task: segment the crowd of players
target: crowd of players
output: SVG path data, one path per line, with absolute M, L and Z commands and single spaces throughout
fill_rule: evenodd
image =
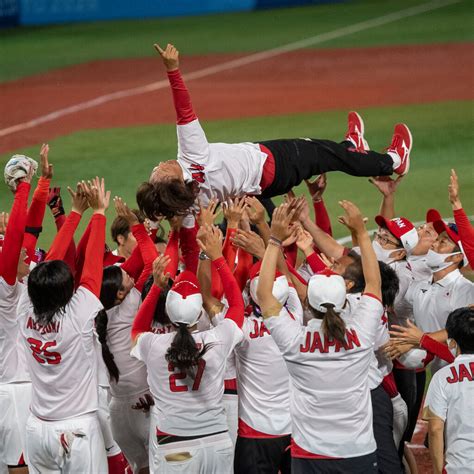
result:
M 177 114 L 178 159 L 160 163 L 137 191 L 138 210 L 132 210 L 118 196 L 113 199 L 116 216 L 109 230 L 117 248 L 112 252 L 105 243 L 106 212 L 111 200 L 103 179 L 80 181 L 70 193 L 72 210 L 66 215 L 60 190 L 54 186 L 47 144 L 40 151 L 40 176 L 28 207 L 28 198 L 38 164 L 30 158 L 16 154 L 5 167 L 5 181 L 15 195 L 11 211 L 0 215 L 0 473 L 256 473 L 417 473 L 416 462 L 407 444 L 413 436 L 421 406 L 429 427 L 428 443 L 434 472 L 471 473 L 474 466 L 474 284 L 462 274 L 468 266 L 474 269 L 474 229 L 461 205 L 457 175 L 452 170 L 448 191 L 455 224 L 447 224 L 434 208 L 418 228 L 395 212 L 395 192 L 408 171 L 413 140 L 407 126 L 398 123 L 386 154 L 371 151 L 365 138 L 363 119 L 351 111 L 347 133 L 342 144 L 320 139 L 275 140 L 256 143 L 208 144 L 179 71 L 178 51 L 170 44 L 164 50 L 155 44 L 167 71 Z M 323 199 L 330 170 L 368 177 L 383 197 L 380 212 L 375 218 L 378 229 L 371 240 L 363 214 L 353 202 L 341 201 L 341 222 L 352 234 L 352 247 L 343 246 L 332 237 L 331 221 Z M 54 217 L 58 232 L 49 251 L 36 248 L 47 206 Z M 89 208 L 93 212 L 85 232 L 75 241 L 75 231 Z M 293 194 L 292 188 L 305 180 L 311 200 Z M 434 374 L 425 397 L 426 367 Z M 270 198 L 284 194 L 285 200 L 277 209 Z M 168 219 L 170 232 L 165 238 L 163 219 Z

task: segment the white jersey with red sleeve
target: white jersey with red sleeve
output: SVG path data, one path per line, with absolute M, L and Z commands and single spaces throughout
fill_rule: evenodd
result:
M 110 350 L 114 357 L 114 360 L 119 370 L 119 381 L 111 380 L 110 389 L 112 396 L 119 398 L 130 397 L 143 393 L 148 390 L 147 376 L 147 372 L 145 364 L 130 355 L 131 345 L 131 341 L 130 336 L 132 324 L 141 302 L 141 294 L 136 288 L 132 288 L 124 300 L 118 305 L 108 310 L 107 341 Z
M 350 322 L 346 324 L 346 340 L 344 344 L 325 337 L 321 328 L 322 320 L 312 318 L 305 327 L 291 318 L 286 310 L 282 309 L 279 316 L 266 319 L 265 323 L 285 359 L 291 377 L 292 385 L 290 407 L 292 418 L 292 457 L 305 457 L 322 456 L 336 458 L 348 458 L 366 455 L 374 452 L 376 448 L 372 427 L 372 410 L 368 378 L 368 371 L 374 348 L 374 343 L 380 319 L 383 313 L 383 306 L 377 298 L 367 294 L 362 296 Z
M 200 190 L 200 197 L 202 204 L 206 205 L 211 198 L 215 197 L 221 202 L 230 197 L 239 196 L 246 194 L 261 194 L 260 182 L 267 154 L 261 151 L 258 144 L 248 142 L 235 144 L 215 143 L 209 143 L 198 119 L 183 125 L 177 125 L 178 147 L 178 162 L 182 169 L 185 181 L 188 182 L 193 180 L 199 184 Z
M 27 291 L 26 285 L 16 281 L 14 285 L 10 285 L 0 276 L 0 384 L 18 382 L 22 382 L 31 381 L 27 368 L 24 348 L 21 339 L 18 316 L 18 306 L 21 295 Z
M 423 418 L 430 419 L 430 412 L 445 422 L 445 453 L 446 465 L 445 469 L 448 474 L 472 474 L 474 466 L 474 412 L 473 408 L 474 392 L 474 354 L 460 354 L 453 363 L 440 369 L 431 380 L 424 403 Z
M 155 334 L 148 332 L 140 335 L 131 354 L 146 364 L 148 371 L 148 383 L 156 403 L 153 409 L 157 427 L 162 432 L 179 436 L 204 435 L 228 430 L 223 404 L 225 361 L 235 346 L 242 338 L 242 331 L 231 319 L 225 319 L 216 327 L 207 331 L 191 333 L 194 339 L 202 348 L 205 344 L 212 344 L 196 366 L 194 379 L 184 372 L 179 372 L 172 364 L 167 362 L 165 358 L 167 351 L 175 337 L 175 333 Z
M 26 292 L 21 298 L 19 308 L 20 327 L 27 355 L 27 361 L 32 382 L 32 396 L 31 411 L 38 418 L 49 421 L 63 420 L 96 411 L 98 407 L 98 391 L 97 358 L 94 329 L 94 318 L 103 307 L 98 298 L 85 287 L 80 285 L 63 312 L 55 315 L 50 323 L 43 326 L 36 322 L 31 303 Z

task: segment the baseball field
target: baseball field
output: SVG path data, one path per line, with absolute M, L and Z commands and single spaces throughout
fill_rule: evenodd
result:
M 414 139 L 411 170 L 397 192 L 397 212 L 415 221 L 422 219 L 428 207 L 436 207 L 447 217 L 450 213 L 446 191 L 451 167 L 460 175 L 461 191 L 467 205 L 474 189 L 472 158 L 473 97 L 473 54 L 472 5 L 470 1 L 366 0 L 329 5 L 263 10 L 258 12 L 135 21 L 118 21 L 0 30 L 0 160 L 3 165 L 12 153 L 24 153 L 37 158 L 41 143 L 48 142 L 55 173 L 54 182 L 64 188 L 96 174 L 106 176 L 108 188 L 133 205 L 135 189 L 159 161 L 176 157 L 174 111 L 164 70 L 152 47 L 154 42 L 175 44 L 181 52 L 181 65 L 197 111 L 210 141 L 244 141 L 303 136 L 341 140 L 345 131 L 347 111 L 356 109 L 365 117 L 366 135 L 372 148 L 380 151 L 389 144 L 394 124 L 402 120 L 410 126 Z M 330 175 L 326 199 L 332 216 L 338 213 L 337 200 L 344 198 L 356 201 L 368 216 L 376 214 L 380 195 L 367 181 L 336 173 Z M 46 247 L 54 234 L 52 219 L 46 220 L 40 244 Z M 12 198 L 6 187 L 0 195 L 0 209 L 9 209 Z M 343 236 L 344 229 L 334 222 L 336 236 Z

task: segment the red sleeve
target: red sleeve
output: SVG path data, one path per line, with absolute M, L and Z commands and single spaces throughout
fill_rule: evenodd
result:
M 28 197 L 30 189 L 30 183 L 20 182 L 17 187 L 6 231 L 1 254 L 1 258 L 0 273 L 8 285 L 13 286 L 16 280 L 18 266 L 24 234 L 27 217 L 27 209 Z
M 198 119 L 193 109 L 190 96 L 183 79 L 179 70 L 176 70 L 167 72 L 170 84 L 177 117 L 177 125 L 184 125 Z
M 314 273 L 317 273 L 326 269 L 326 266 L 320 257 L 316 252 L 313 252 L 313 253 L 308 256 L 307 256 L 306 260 L 309 265 L 311 269 Z
M 222 252 L 225 259 L 231 270 L 234 270 L 237 251 L 237 248 L 233 244 L 231 240 L 234 236 L 237 230 L 238 229 L 234 229 L 228 228 L 227 227 L 225 240 L 223 246 Z
M 137 245 L 130 256 L 120 267 L 125 271 L 136 281 L 138 280 L 144 268 L 144 264 L 139 246 Z
M 239 247 L 238 251 L 238 259 L 237 266 L 234 272 L 234 277 L 235 277 L 241 291 L 243 291 L 246 285 L 249 275 L 249 270 L 253 263 L 253 256 L 244 250 Z
M 179 232 L 179 238 L 181 253 L 186 269 L 196 274 L 199 260 L 199 252 L 200 250 L 196 240 L 198 229 L 198 223 L 192 228 L 188 228 L 182 227 Z
M 212 264 L 211 266 L 211 293 L 213 297 L 219 300 L 221 300 L 224 293 L 224 291 L 221 279 L 216 269 Z
M 386 393 L 392 398 L 396 397 L 399 393 L 396 384 L 393 372 L 389 372 L 391 373 L 387 375 L 383 378 L 382 382 L 382 386 Z
M 285 248 L 285 257 L 286 261 L 292 265 L 294 267 L 297 261 L 298 249 L 297 245 L 294 243 Z
M 171 231 L 169 235 L 167 246 L 165 251 L 165 255 L 169 256 L 171 259 L 165 271 L 170 273 L 170 278 L 174 280 L 176 276 L 178 270 L 179 260 L 179 232 Z
M 81 278 L 82 270 L 84 266 L 85 256 L 85 252 L 89 238 L 91 230 L 91 223 L 90 221 L 80 240 L 77 246 L 76 251 L 76 259 L 75 264 L 76 270 L 75 277 L 76 287 L 78 287 Z
M 145 299 L 141 305 L 134 319 L 132 326 L 131 333 L 131 337 L 134 341 L 138 335 L 151 330 L 155 309 L 158 301 L 161 290 L 157 285 L 153 284 L 150 290 Z
M 420 340 L 420 347 L 449 363 L 454 362 L 454 357 L 449 349 L 447 345 L 437 341 L 425 333 Z
M 315 221 L 317 226 L 321 228 L 324 232 L 332 236 L 332 229 L 330 219 L 326 208 L 323 199 L 319 201 L 313 201 L 313 203 L 315 214 Z
M 137 241 L 138 245 L 144 265 L 151 263 L 158 257 L 158 252 L 152 240 L 148 234 L 144 225 L 142 224 L 136 224 L 131 227 L 131 230 Z
M 306 281 L 296 270 L 289 262 L 285 262 L 287 263 L 287 267 L 290 272 L 304 285 L 306 286 L 309 284 Z
M 463 209 L 459 209 L 453 211 L 455 222 L 457 226 L 459 235 L 462 245 L 470 266 L 474 269 L 474 226 L 472 226 L 464 210 Z
M 242 298 L 242 294 L 232 273 L 224 258 L 220 257 L 212 262 L 212 266 L 217 270 L 221 279 L 223 285 L 224 291 L 229 307 L 224 318 L 232 319 L 241 329 L 244 321 L 244 303 Z
M 101 289 L 103 270 L 103 261 L 105 241 L 105 231 L 106 219 L 104 215 L 100 214 L 93 214 L 90 223 L 91 230 L 86 249 L 84 265 L 79 286 L 83 286 L 93 293 L 99 298 Z
M 66 253 L 70 247 L 75 232 L 82 216 L 72 210 L 57 234 L 46 256 L 45 260 L 65 260 Z
M 35 254 L 35 248 L 39 235 L 42 231 L 42 227 L 46 206 L 48 200 L 50 180 L 40 176 L 33 196 L 32 201 L 28 211 L 25 233 L 23 241 L 23 247 L 26 248 L 27 256 L 27 262 L 30 262 L 33 258 Z

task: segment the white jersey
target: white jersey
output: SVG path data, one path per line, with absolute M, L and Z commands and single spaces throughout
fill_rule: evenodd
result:
M 198 119 L 184 125 L 177 125 L 178 147 L 178 162 L 182 169 L 185 182 L 194 181 L 199 184 L 200 192 L 199 197 L 204 207 L 213 196 L 221 202 L 231 197 L 241 196 L 247 194 L 261 194 L 260 185 L 264 163 L 268 155 L 261 151 L 258 144 L 248 142 L 235 144 L 215 143 L 209 143 Z
M 429 386 L 424 405 L 424 418 L 429 418 L 427 409 L 445 422 L 445 442 L 446 450 L 445 454 L 446 464 L 446 470 L 448 474 L 472 474 L 474 466 L 474 411 L 472 405 L 474 398 L 474 354 L 465 354 L 457 356 L 453 363 L 439 370 L 433 377 Z
M 51 322 L 44 327 L 35 321 L 32 305 L 26 293 L 21 298 L 19 308 L 20 327 L 27 353 L 27 361 L 32 382 L 32 399 L 31 410 L 34 415 L 44 420 L 61 420 L 96 411 L 98 407 L 97 355 L 94 330 L 94 318 L 103 307 L 98 298 L 82 285 L 76 291 L 62 314 L 56 314 Z
M 404 326 L 406 325 L 406 319 L 413 321 L 413 307 L 411 302 L 406 297 L 407 292 L 411 285 L 415 282 L 413 273 L 408 262 L 403 260 L 388 264 L 397 274 L 399 281 L 399 290 L 395 298 L 394 305 L 394 313 L 390 313 L 390 324 L 396 324 Z
M 373 453 L 376 449 L 372 426 L 372 410 L 368 378 L 369 367 L 373 351 L 377 328 L 383 313 L 383 306 L 379 300 L 369 295 L 363 295 L 350 323 L 346 324 L 346 341 L 344 345 L 330 339 L 326 339 L 321 329 L 322 320 L 312 319 L 305 328 L 290 317 L 287 311 L 282 309 L 279 316 L 266 319 L 265 323 L 286 361 L 292 382 L 291 400 L 292 436 L 296 446 L 312 454 L 329 457 L 350 458 Z
M 417 255 L 415 256 L 413 255 L 406 257 L 412 271 L 413 275 L 415 281 L 426 281 L 431 279 L 432 274 L 431 269 L 427 266 L 426 261 L 426 255 Z
M 18 382 L 26 382 L 31 380 L 27 370 L 25 352 L 21 339 L 18 317 L 18 304 L 22 293 L 26 293 L 26 285 L 15 281 L 15 285 L 10 285 L 0 276 L 0 384 Z
M 129 397 L 143 393 L 148 390 L 147 375 L 146 365 L 130 355 L 131 345 L 131 332 L 132 324 L 141 302 L 141 297 L 140 293 L 136 288 L 132 288 L 121 304 L 115 306 L 107 311 L 108 318 L 107 333 L 107 342 L 110 350 L 114 357 L 114 360 L 119 370 L 119 383 L 111 379 L 110 386 L 110 390 L 113 397 Z
M 374 343 L 374 353 L 370 363 L 369 376 L 369 388 L 372 390 L 378 387 L 382 382 L 383 378 L 391 372 L 393 367 L 391 361 L 384 353 L 381 347 L 389 341 L 390 337 L 388 331 L 388 321 L 385 310 L 384 311 L 377 326 L 376 335 Z M 347 302 L 341 314 L 342 319 L 349 324 L 351 323 L 362 295 L 361 293 L 354 293 L 352 294 L 346 294 Z
M 213 344 L 202 358 L 196 370 L 194 379 L 179 371 L 165 360 L 165 355 L 175 336 L 174 333 L 161 334 L 141 333 L 131 354 L 135 357 L 144 362 L 148 369 L 148 383 L 156 403 L 153 409 L 157 427 L 162 432 L 178 436 L 203 435 L 227 430 L 226 418 L 222 402 L 224 382 L 225 361 L 235 346 L 242 338 L 242 332 L 233 320 L 227 319 L 211 330 L 192 333 L 194 339 L 199 345 Z

